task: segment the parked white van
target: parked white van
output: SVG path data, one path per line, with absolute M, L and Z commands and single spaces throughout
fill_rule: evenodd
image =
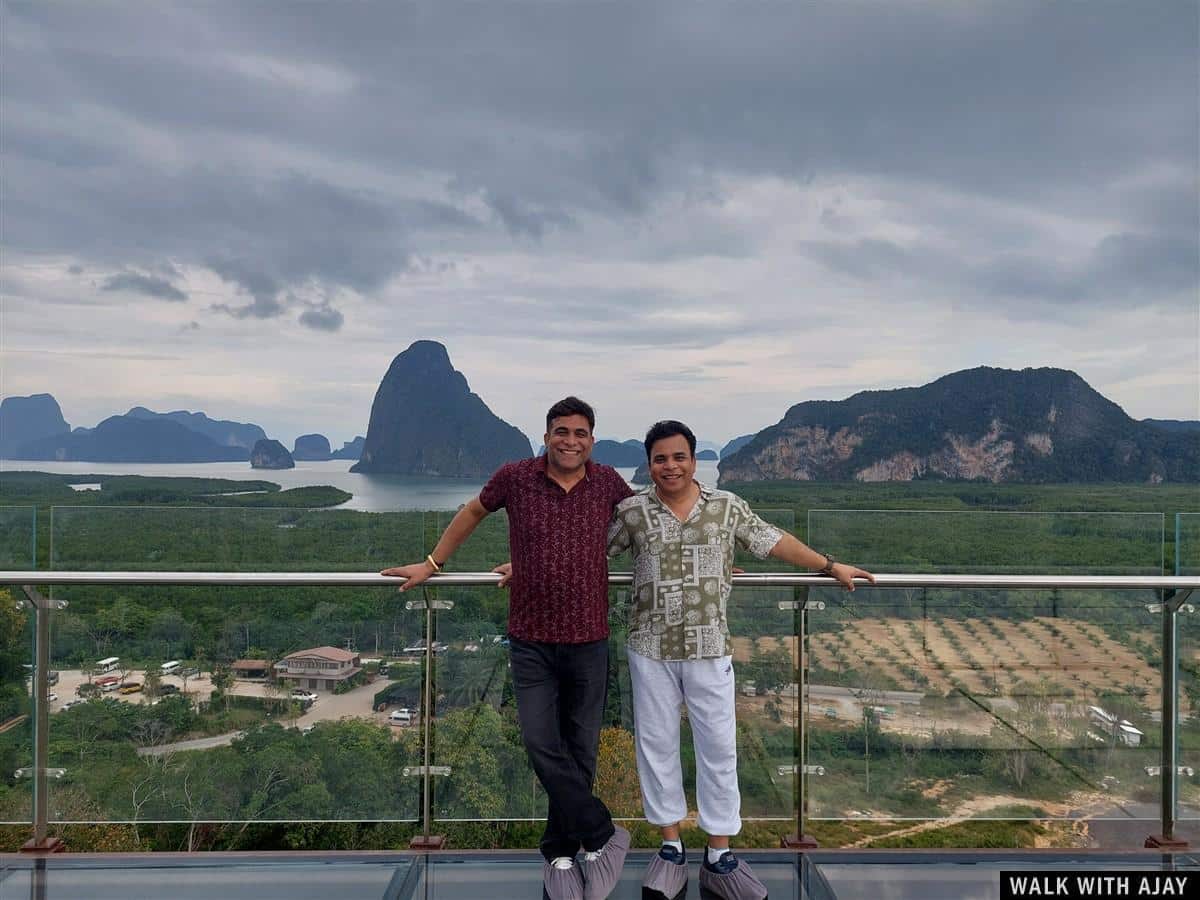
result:
M 399 726 L 406 726 L 412 724 L 413 720 L 413 715 L 411 710 L 407 708 L 399 708 L 391 711 L 388 717 L 388 721 L 390 725 Z
M 162 675 L 170 675 L 180 668 L 181 664 L 177 659 L 163 663 L 160 667 L 160 671 Z

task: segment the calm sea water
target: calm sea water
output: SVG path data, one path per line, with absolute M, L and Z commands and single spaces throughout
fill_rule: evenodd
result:
M 278 484 L 284 489 L 316 485 L 331 485 L 354 495 L 339 508 L 367 511 L 424 510 L 453 510 L 477 495 L 484 482 L 480 480 L 357 474 L 349 472 L 351 461 L 299 462 L 291 470 L 252 470 L 247 462 L 148 464 L 1 460 L 0 471 L 33 471 L 77 475 L 140 475 L 162 477 L 194 477 L 245 480 L 264 480 Z M 715 486 L 717 477 L 717 463 L 709 461 L 698 463 L 697 478 L 703 482 Z M 633 476 L 634 468 L 617 469 L 627 481 Z

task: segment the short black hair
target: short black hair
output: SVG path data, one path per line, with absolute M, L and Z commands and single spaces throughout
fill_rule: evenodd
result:
M 574 415 L 583 415 L 589 423 L 589 430 L 594 431 L 595 425 L 595 416 L 593 408 L 586 402 L 574 396 L 569 396 L 552 405 L 546 414 L 546 429 L 548 434 L 551 428 L 551 424 L 554 419 Z
M 687 440 L 692 457 L 695 457 L 696 437 L 690 428 L 681 422 L 674 420 L 664 420 L 656 423 L 648 430 L 644 441 L 644 445 L 648 461 L 650 460 L 652 447 L 659 440 L 681 434 Z

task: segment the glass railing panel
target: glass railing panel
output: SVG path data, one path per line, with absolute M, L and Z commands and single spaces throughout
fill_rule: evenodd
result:
M 1178 761 L 1184 772 L 1178 776 L 1177 791 L 1179 800 L 1178 815 L 1181 820 L 1200 820 L 1200 595 L 1193 594 L 1177 616 L 1179 699 L 1180 712 L 1177 739 Z M 1175 522 L 1175 575 L 1200 575 L 1200 513 L 1178 513 Z M 1185 774 L 1189 768 L 1193 775 Z
M 36 568 L 36 508 L 27 506 L 0 506 L 0 570 L 31 570 Z
M 1175 575 L 1200 575 L 1200 513 L 1177 513 L 1175 524 Z
M 872 570 L 882 572 L 937 573 L 1161 575 L 1164 556 L 1164 516 L 1160 513 L 1031 513 L 996 511 L 810 510 L 808 516 L 808 532 L 812 546 Z
M 1022 591 L 861 589 L 852 595 L 829 587 L 809 592 L 826 607 L 808 615 L 807 761 L 825 770 L 807 781 L 810 817 L 817 819 L 1067 818 L 1082 816 L 1095 820 L 1157 817 L 1160 687 L 1157 593 L 1152 591 Z M 1162 556 L 1160 516 L 1054 518 L 1046 515 L 813 512 L 809 519 L 812 544 L 874 571 L 1015 571 L 1052 574 L 1158 574 Z M 989 535 L 1009 549 L 1001 555 L 984 539 Z M 917 535 L 915 550 L 905 550 L 901 539 Z
M 810 817 L 822 819 L 1069 818 L 1156 818 L 1159 688 L 1154 639 L 1159 618 L 1147 609 L 1157 600 L 1153 592 L 1098 592 L 1091 598 L 1038 591 L 860 590 L 852 598 L 834 589 L 813 590 L 826 609 L 808 615 L 807 759 L 825 770 L 807 781 Z
M 419 780 L 398 777 L 403 767 L 414 763 L 382 712 L 392 680 L 385 663 L 424 638 L 424 617 L 407 611 L 393 589 L 146 586 L 59 587 L 54 596 L 69 603 L 52 622 L 54 668 L 60 671 L 60 705 L 51 709 L 50 762 L 67 773 L 52 785 L 52 821 L 172 821 L 413 820 L 419 813 Z M 52 509 L 51 562 L 56 570 L 365 571 L 423 556 L 422 514 L 383 515 L 338 511 L 94 507 Z
M 783 587 L 735 588 L 729 602 L 729 624 L 734 650 L 734 663 L 737 683 L 738 767 L 744 820 L 795 820 L 801 761 L 798 742 L 799 684 L 799 663 L 798 622 L 807 591 Z M 762 519 L 786 532 L 796 534 L 795 514 L 793 509 L 754 508 Z M 761 560 L 739 549 L 735 564 L 749 573 L 787 570 L 788 566 L 774 559 Z
M 34 613 L 21 602 L 22 595 L 17 585 L 0 585 L 0 822 L 27 823 L 31 821 L 32 797 L 32 778 L 17 777 L 16 770 L 31 768 L 33 759 L 32 680 L 31 675 L 36 653 L 34 642 Z M 36 568 L 36 511 L 34 507 L 0 506 L 0 570 L 31 570 Z
M 437 821 L 474 820 L 537 819 L 546 816 L 546 798 L 529 764 L 521 741 L 512 686 L 507 634 L 508 592 L 494 587 L 443 587 L 426 594 L 438 603 L 451 603 L 453 608 L 435 608 L 432 766 L 449 768 L 449 774 L 433 776 L 431 815 Z M 507 520 L 503 510 L 487 517 L 446 563 L 445 572 L 486 572 L 509 558 Z M 454 514 L 445 511 L 427 515 L 427 541 L 431 549 Z M 417 734 L 402 738 L 417 744 Z

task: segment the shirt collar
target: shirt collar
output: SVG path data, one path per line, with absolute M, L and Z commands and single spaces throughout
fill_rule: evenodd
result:
M 711 498 L 714 489 L 697 479 L 693 479 L 694 483 L 698 485 L 700 493 L 696 504 L 706 503 Z M 655 485 L 652 481 L 650 484 L 642 489 L 642 493 L 646 494 L 649 499 L 664 509 L 666 509 L 665 505 L 658 496 Z

